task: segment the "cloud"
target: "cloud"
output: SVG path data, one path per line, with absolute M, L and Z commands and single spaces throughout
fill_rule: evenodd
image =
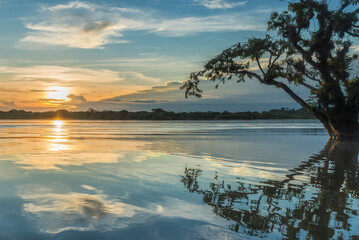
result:
M 177 69 L 182 69 L 184 66 L 188 72 L 195 67 L 198 67 L 198 62 L 201 62 L 203 59 L 199 57 L 188 59 L 184 59 L 180 57 L 167 56 L 163 55 L 158 56 L 153 52 L 153 56 L 147 57 L 121 58 L 114 58 L 98 60 L 97 58 L 95 63 L 90 60 L 83 66 L 97 66 L 95 67 L 104 66 L 110 66 L 118 68 L 119 67 L 133 68 L 138 69 L 138 68 L 145 69 L 151 69 L 155 68 L 157 72 L 159 70 L 164 70 L 168 71 L 168 69 L 176 70 Z
M 34 66 L 20 67 L 4 66 L 0 66 L 0 80 L 7 81 L 11 78 L 11 82 L 39 82 L 45 84 L 55 84 L 68 85 L 72 87 L 101 85 L 102 86 L 108 85 L 117 86 L 121 85 L 123 89 L 127 88 L 131 88 L 139 89 L 161 83 L 163 81 L 159 78 L 151 77 L 139 72 L 131 71 L 114 71 L 106 69 L 95 69 L 79 67 L 71 67 L 52 65 L 38 65 Z M 58 90 L 44 89 L 31 89 L 28 91 L 35 93 L 44 93 L 55 92 Z M 5 92 L 12 89 L 4 89 Z M 4 91 L 1 88 L 0 91 Z
M 111 83 L 120 81 L 125 80 L 119 76 L 118 72 L 105 69 L 96 69 L 98 70 L 84 68 L 74 67 L 70 67 L 51 65 L 36 65 L 38 66 L 20 67 L 0 66 L 0 73 L 4 74 L 8 74 L 12 75 L 12 79 L 17 80 L 39 81 L 46 82 L 55 82 L 59 81 L 62 83 L 71 83 L 75 82 L 77 83 L 81 82 L 88 83 Z M 39 92 L 39 90 L 35 90 L 32 92 Z
M 138 84 L 145 85 L 149 85 L 151 86 L 155 84 L 159 84 L 161 81 L 161 79 L 147 76 L 143 74 L 138 72 L 126 71 L 124 72 L 120 72 L 119 74 L 120 78 L 121 76 L 124 80 L 121 82 L 124 83 Z
M 70 95 L 66 96 L 70 99 L 70 103 L 68 104 L 79 104 L 87 102 L 87 101 L 83 95 L 68 94 Z
M 183 92 L 178 89 L 184 83 L 178 82 L 168 82 L 164 85 L 154 86 L 149 89 L 144 90 L 134 93 L 128 94 L 113 98 L 103 100 L 102 102 L 110 103 L 114 102 L 114 103 L 118 102 L 127 103 L 148 103 L 165 102 L 174 101 L 178 100 L 176 96 L 183 96 Z M 153 99 L 156 98 L 156 100 Z
M 199 4 L 206 7 L 210 9 L 228 9 L 236 7 L 245 5 L 247 2 L 248 1 L 232 2 L 226 2 L 223 0 L 196 0 L 194 1 L 199 2 Z
M 58 90 L 31 90 L 31 92 L 44 93 L 52 92 L 56 92 Z
M 161 101 L 153 100 L 133 100 L 129 102 L 136 103 L 157 103 Z
M 42 100 L 40 101 L 55 103 L 61 103 L 65 101 L 66 100 L 61 99 L 47 98 L 43 98 L 39 100 Z
M 77 1 L 66 4 L 61 4 L 46 8 L 42 6 L 41 11 L 44 21 L 34 24 L 28 23 L 24 25 L 33 31 L 20 41 L 25 42 L 29 42 L 42 43 L 52 45 L 64 45 L 69 47 L 82 48 L 101 48 L 101 46 L 112 42 L 111 38 L 122 36 L 119 32 L 125 25 L 119 22 L 112 21 L 128 11 L 117 8 L 115 10 L 111 8 L 107 10 L 96 5 Z M 117 39 L 116 42 L 118 43 L 127 41 L 121 41 Z
M 0 92 L 9 93 L 23 93 L 28 91 L 24 91 L 17 88 L 10 88 L 4 87 L 6 88 L 0 87 Z M 3 82 L 4 84 L 6 83 L 4 82 Z M 6 84 L 8 84 L 7 82 Z
M 98 110 L 104 110 L 108 109 L 117 110 L 122 110 L 124 109 L 132 111 L 150 110 L 154 108 L 161 108 L 172 111 L 222 111 L 226 110 L 231 111 L 261 111 L 274 108 L 289 107 L 299 107 L 289 96 L 279 89 L 272 87 L 262 85 L 255 81 L 248 81 L 244 84 L 239 84 L 234 81 L 230 81 L 216 89 L 212 81 L 201 81 L 200 88 L 204 90 L 201 99 L 192 97 L 185 99 L 184 92 L 178 89 L 184 82 L 168 82 L 163 85 L 154 86 L 150 88 L 133 93 L 120 95 L 116 97 L 104 99 L 99 101 L 89 101 L 81 105 L 77 105 L 78 110 L 83 110 L 92 107 Z M 306 97 L 306 89 L 292 87 L 300 96 Z
M 354 52 L 359 52 L 359 45 L 355 45 L 350 48 L 352 48 Z
M 21 42 L 27 42 L 54 45 L 61 45 L 76 48 L 103 48 L 105 45 L 113 43 L 124 43 L 129 42 L 123 39 L 125 31 L 143 31 L 169 37 L 191 35 L 203 32 L 213 32 L 247 30 L 265 30 L 265 21 L 262 22 L 246 13 L 204 16 L 198 17 L 198 16 L 178 18 L 165 18 L 148 12 L 144 12 L 137 9 L 111 7 L 77 1 L 41 8 L 41 18 L 40 22 L 34 23 L 26 23 L 25 25 L 30 31 L 25 38 L 21 39 Z M 221 0 L 206 0 L 200 2 L 209 8 L 229 8 L 245 4 L 245 2 L 227 3 Z
M 16 107 L 17 106 L 14 101 L 7 101 L 3 100 L 1 101 L 0 102 L 3 106 L 13 107 Z
M 164 21 L 152 23 L 149 24 L 150 31 L 163 36 L 175 37 L 193 35 L 200 33 L 209 32 L 239 31 L 244 30 L 261 31 L 265 30 L 265 23 L 258 20 L 248 15 L 244 14 L 226 14 L 224 15 L 216 15 L 201 17 L 189 17 L 173 19 L 168 19 Z

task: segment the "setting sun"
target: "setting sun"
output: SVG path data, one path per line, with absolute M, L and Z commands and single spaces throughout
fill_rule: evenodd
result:
M 55 100 L 66 101 L 68 100 L 68 97 L 67 97 L 70 93 L 70 92 L 69 88 L 65 87 L 64 87 L 52 86 L 54 87 L 49 87 L 47 90 L 47 98 Z

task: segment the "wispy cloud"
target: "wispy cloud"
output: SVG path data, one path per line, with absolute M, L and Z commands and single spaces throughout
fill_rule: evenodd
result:
M 92 83 L 101 84 L 117 84 L 130 83 L 138 85 L 149 85 L 159 83 L 161 79 L 147 76 L 142 73 L 131 71 L 127 71 L 119 72 L 106 69 L 93 69 L 78 67 L 71 67 L 52 65 L 38 65 L 36 66 L 22 67 L 0 66 L 0 80 L 2 75 L 6 73 L 6 77 L 10 76 L 13 80 L 20 81 L 35 81 L 52 83 L 53 82 L 65 83 L 88 84 Z M 52 90 L 49 90 L 36 89 L 31 92 L 48 92 Z
M 94 69 L 79 67 L 70 67 L 54 65 L 38 65 L 36 66 L 21 67 L 3 66 L 0 67 L 0 80 L 5 80 L 10 79 L 13 81 L 24 82 L 38 82 L 50 84 L 55 84 L 76 86 L 87 85 L 85 86 L 93 85 L 91 86 L 98 85 L 106 86 L 113 85 L 120 85 L 124 88 L 129 87 L 151 86 L 155 84 L 159 84 L 162 80 L 159 78 L 151 77 L 139 72 L 129 71 L 116 71 L 105 69 Z M 44 93 L 53 91 L 48 89 L 31 89 L 31 92 Z
M 180 82 L 168 82 L 164 85 L 154 86 L 148 89 L 136 92 L 137 93 L 128 94 L 113 98 L 104 100 L 101 102 L 108 103 L 115 103 L 119 101 L 124 102 L 135 102 L 140 103 L 140 102 L 144 103 L 148 102 L 153 103 L 153 99 L 156 99 L 156 101 L 163 101 L 167 102 L 172 101 L 176 101 L 180 99 L 176 97 L 180 95 L 184 99 L 183 94 L 179 89 L 179 87 L 183 84 Z
M 161 79 L 144 75 L 144 74 L 137 72 L 129 71 L 125 71 L 127 72 L 121 72 L 120 71 L 119 76 L 126 80 L 121 81 L 123 82 L 121 83 L 136 84 L 150 86 L 154 85 L 155 84 L 159 84 L 161 81 Z
M 42 20 L 37 23 L 26 23 L 25 27 L 31 30 L 25 38 L 21 39 L 22 43 L 28 42 L 52 45 L 61 45 L 76 48 L 103 48 L 105 45 L 113 43 L 126 43 L 127 41 L 124 36 L 126 31 L 143 31 L 169 37 L 193 35 L 203 32 L 237 31 L 240 30 L 264 30 L 265 22 L 261 22 L 256 18 L 247 13 L 204 16 L 198 17 L 198 16 L 168 19 L 163 17 L 136 9 L 128 8 L 120 8 L 94 4 L 77 1 L 61 4 L 48 7 L 42 7 L 40 11 Z M 245 2 L 228 3 L 221 0 L 207 0 L 200 3 L 209 8 L 229 8 L 245 4 Z
M 0 66 L 0 74 L 9 74 L 13 80 L 24 81 L 24 80 L 31 81 L 50 82 L 73 83 L 79 83 L 83 82 L 87 84 L 90 83 L 109 83 L 118 82 L 124 80 L 124 78 L 120 77 L 118 72 L 105 69 L 99 69 L 97 70 L 84 68 L 70 67 L 51 65 L 37 65 L 39 66 L 20 67 Z
M 247 2 L 248 1 L 231 2 L 227 2 L 223 0 L 194 0 L 197 2 L 201 5 L 206 7 L 210 9 L 228 9 L 236 7 L 245 5 Z
M 4 106 L 13 107 L 17 106 L 16 105 L 14 101 L 8 101 L 2 100 L 4 101 L 0 101 L 0 103 Z
M 57 91 L 55 90 L 30 90 L 31 92 L 42 93 L 55 92 Z
M 109 68 L 116 69 L 120 72 L 122 77 L 128 77 L 132 76 L 135 77 L 135 73 L 140 69 L 142 73 L 148 76 L 152 76 L 151 80 L 147 78 L 146 79 L 153 82 L 157 84 L 160 80 L 162 84 L 166 81 L 176 81 L 185 79 L 186 75 L 196 69 L 201 68 L 203 58 L 196 56 L 192 56 L 188 58 L 168 56 L 163 55 L 149 54 L 152 56 L 141 56 L 129 58 L 115 58 L 103 59 L 89 60 L 85 63 L 81 65 L 78 65 L 78 67 L 87 68 Z M 137 79 L 142 79 L 142 76 L 136 76 Z M 125 76 L 124 72 L 127 72 L 126 76 Z M 131 71 L 134 74 L 130 74 Z
M 251 16 L 244 14 L 227 14 L 225 15 L 215 15 L 203 17 L 190 17 L 174 19 L 168 19 L 164 21 L 156 22 L 148 25 L 149 30 L 157 34 L 165 36 L 174 37 L 192 35 L 205 32 L 219 32 L 230 31 L 251 30 L 258 31 L 265 30 L 265 24 L 257 20 L 257 21 Z
M 350 48 L 353 49 L 354 52 L 359 52 L 359 45 L 355 45 Z

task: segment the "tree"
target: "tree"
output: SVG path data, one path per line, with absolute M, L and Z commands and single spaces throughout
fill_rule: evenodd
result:
M 338 8 L 333 9 L 326 0 L 295 0 L 288 5 L 288 10 L 281 13 L 273 12 L 268 23 L 268 31 L 266 36 L 262 38 L 253 37 L 244 43 L 239 43 L 225 50 L 220 54 L 206 63 L 202 71 L 191 73 L 189 80 L 180 88 L 185 90 L 186 97 L 193 95 L 200 98 L 202 91 L 199 87 L 199 78 L 205 78 L 212 81 L 217 82 L 216 86 L 232 78 L 236 78 L 238 82 L 243 82 L 248 79 L 255 79 L 262 84 L 274 86 L 283 90 L 302 107 L 320 120 L 332 139 L 359 137 L 358 113 L 359 109 L 359 77 L 350 79 L 350 68 L 353 62 L 357 59 L 356 55 L 351 53 L 352 39 L 359 36 L 359 0 L 340 0 Z M 291 85 L 307 88 L 309 99 L 303 99 L 292 90 Z

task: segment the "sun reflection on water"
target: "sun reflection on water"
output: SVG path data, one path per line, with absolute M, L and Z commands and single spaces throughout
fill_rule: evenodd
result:
M 69 150 L 69 146 L 70 145 L 64 144 L 68 142 L 68 133 L 66 128 L 64 128 L 65 122 L 66 121 L 60 120 L 54 120 L 52 123 L 54 127 L 52 128 L 53 134 L 50 139 L 49 148 L 50 151 L 57 151 L 55 152 Z
M 55 120 L 51 123 L 53 123 L 53 125 L 57 126 L 61 126 L 64 125 L 65 122 L 62 120 Z

